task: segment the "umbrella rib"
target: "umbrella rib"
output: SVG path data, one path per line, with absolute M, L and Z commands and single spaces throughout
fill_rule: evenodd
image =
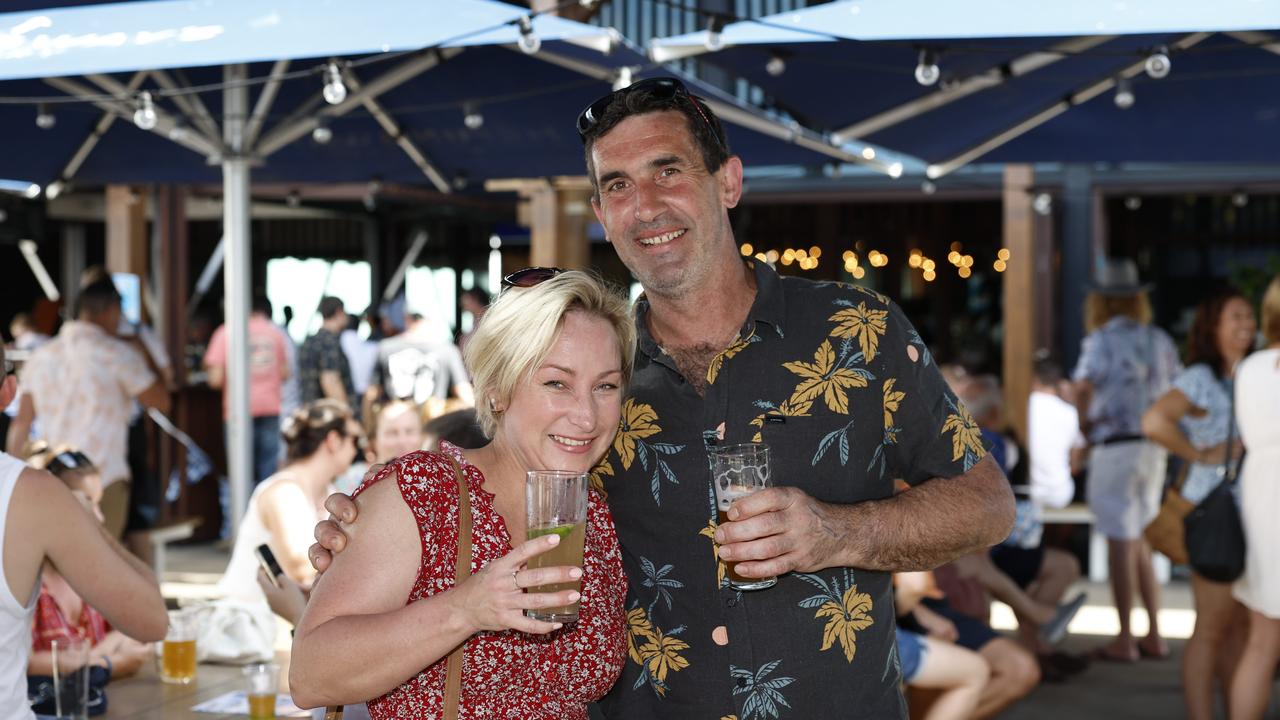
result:
M 1114 35 L 1075 38 L 1056 44 L 1045 50 L 1029 53 L 1016 58 L 1005 65 L 994 67 L 961 80 L 953 87 L 930 93 L 865 119 L 836 130 L 834 134 L 847 139 L 861 138 L 939 108 L 980 91 L 1001 85 L 1011 78 L 1019 77 L 1052 64 L 1068 56 L 1080 53 L 1114 39 Z
M 442 193 L 451 194 L 453 189 L 450 184 L 430 160 L 426 156 L 409 138 L 404 135 L 398 123 L 391 117 L 374 97 L 367 94 L 360 99 L 362 103 L 387 134 Z M 359 94 L 362 84 L 349 67 L 343 73 L 345 81 L 353 91 Z
M 968 149 L 942 162 L 929 165 L 925 174 L 931 179 L 940 178 L 1058 116 L 1074 106 L 1082 104 L 1115 87 L 1117 77 L 1131 78 L 1142 72 L 1147 59 L 1143 58 L 1083 87 L 1070 93 L 1063 99 Z M 1184 36 L 1170 46 L 1173 50 L 1185 50 L 1208 38 L 1213 33 L 1194 33 Z
M 87 101 L 119 118 L 132 121 L 133 108 L 123 102 L 101 99 L 100 93 L 76 81 L 66 78 L 45 78 L 44 82 L 71 95 L 83 98 L 96 98 Z M 191 133 L 177 134 L 173 133 L 177 125 L 171 116 L 160 108 L 156 108 L 157 122 L 153 132 L 206 157 L 218 157 L 221 153 L 221 148 L 210 144 L 200 135 Z
M 450 48 L 441 50 L 423 53 L 399 65 L 366 84 L 361 90 L 351 93 L 341 104 L 316 108 L 324 104 L 319 93 L 305 102 L 293 113 L 281 121 L 262 137 L 254 149 L 254 154 L 261 160 L 309 133 L 318 125 L 320 116 L 333 117 L 343 116 L 361 104 L 365 97 L 375 98 L 462 52 L 461 48 Z
M 63 169 L 57 178 L 66 181 L 71 181 L 97 144 L 114 122 L 117 116 L 111 111 L 105 111 L 95 125 L 93 129 L 72 155 L 70 160 Z M 144 71 L 134 73 L 126 87 L 131 92 L 136 91 L 148 74 Z
M 286 59 L 275 61 L 268 80 L 259 94 L 244 134 L 244 147 L 252 148 L 262 128 L 265 117 L 270 110 L 276 98 L 279 88 L 283 81 L 283 76 L 292 61 Z
M 179 69 L 174 71 L 178 81 L 163 70 L 156 70 L 151 73 L 159 85 L 166 90 L 173 93 L 169 97 L 191 120 L 214 145 L 219 144 L 222 133 L 212 115 L 197 93 L 179 93 L 179 81 L 184 85 L 191 85 Z
M 1262 50 L 1278 55 L 1280 55 L 1280 42 L 1272 35 L 1268 33 L 1251 31 L 1239 31 L 1237 32 L 1229 32 L 1225 34 L 1237 40 L 1246 44 L 1255 46 Z

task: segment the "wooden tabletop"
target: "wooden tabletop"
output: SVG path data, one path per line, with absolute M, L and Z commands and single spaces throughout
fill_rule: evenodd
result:
M 108 711 L 102 718 L 110 720 L 244 720 L 245 715 L 193 712 L 191 707 L 227 693 L 247 689 L 241 666 L 199 664 L 195 681 L 187 685 L 169 684 L 160 679 L 153 664 L 145 664 L 142 670 L 133 677 L 113 681 L 107 685 Z M 281 686 L 287 684 L 287 657 L 276 659 L 281 668 Z

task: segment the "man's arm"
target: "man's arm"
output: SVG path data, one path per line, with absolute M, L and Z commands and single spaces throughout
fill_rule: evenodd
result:
M 341 402 L 345 405 L 349 404 L 350 400 L 347 395 L 340 373 L 335 370 L 325 370 L 320 373 L 319 381 L 324 397 L 336 400 Z
M 210 388 L 217 389 L 222 389 L 225 379 L 225 368 L 220 365 L 206 365 L 205 368 L 207 378 L 207 382 Z
M 30 432 L 36 413 L 33 399 L 29 393 L 23 393 L 20 398 L 18 412 L 11 422 L 8 431 L 6 442 L 6 451 L 11 455 L 22 458 L 22 453 Z
M 1093 384 L 1088 380 L 1080 380 L 1075 383 L 1073 387 L 1081 434 L 1088 438 L 1090 430 L 1089 410 L 1094 390 Z
M 162 413 L 168 413 L 171 406 L 171 398 L 169 389 L 164 385 L 162 381 L 157 381 L 145 389 L 137 396 L 137 400 L 143 405 L 147 407 L 155 408 Z
M 715 531 L 721 559 L 738 561 L 737 572 L 748 577 L 767 577 L 792 571 L 809 572 L 840 566 L 892 572 L 931 569 L 962 555 L 996 544 L 1008 536 L 1016 513 L 1010 484 L 989 455 L 960 476 L 929 480 L 891 498 L 844 505 L 819 502 L 796 487 L 773 487 L 736 501 L 729 511 L 731 522 L 722 525 Z

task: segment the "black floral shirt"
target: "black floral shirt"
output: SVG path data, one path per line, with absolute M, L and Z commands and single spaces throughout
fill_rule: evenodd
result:
M 299 367 L 299 386 L 303 404 L 325 397 L 324 390 L 320 383 L 321 374 L 325 371 L 335 371 L 339 373 L 346 391 L 348 404 L 353 407 L 357 407 L 349 361 L 342 349 L 339 336 L 322 328 L 304 342 L 299 351 L 298 361 Z
M 593 474 L 593 482 L 606 492 L 621 542 L 628 580 L 628 661 L 621 678 L 601 706 L 609 718 L 669 718 L 755 720 L 767 718 L 906 718 L 894 632 L 890 574 L 843 567 L 784 575 L 773 588 L 751 592 L 730 590 L 713 541 L 716 515 L 706 445 L 759 441 L 770 445 L 775 484 L 797 486 L 823 502 L 850 503 L 891 496 L 897 478 L 911 484 L 963 474 L 984 455 L 978 427 L 948 389 L 923 342 L 899 308 L 886 297 L 860 287 L 780 277 L 764 264 L 749 263 L 755 271 L 758 296 L 737 341 L 710 364 L 705 397 L 699 396 L 647 332 L 643 297 L 636 310 L 640 341 L 632 384 L 615 444 Z

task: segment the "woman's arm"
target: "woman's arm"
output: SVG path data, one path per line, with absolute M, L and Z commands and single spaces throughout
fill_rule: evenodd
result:
M 1144 435 L 1176 455 L 1190 462 L 1201 463 L 1206 461 L 1204 452 L 1194 446 L 1179 425 L 1179 421 L 1195 407 L 1183 392 L 1175 388 L 1169 390 L 1154 402 L 1143 416 L 1141 426 Z
M 561 626 L 525 618 L 522 610 L 569 603 L 577 599 L 577 592 L 524 594 L 522 588 L 571 580 L 581 572 L 562 567 L 519 571 L 519 581 L 511 573 L 534 555 L 554 547 L 559 536 L 549 535 L 526 542 L 450 590 L 407 604 L 421 564 L 422 544 L 414 516 L 400 494 L 395 471 L 368 487 L 356 500 L 361 522 L 345 526 L 348 543 L 317 583 L 295 634 L 289 680 L 294 702 L 302 707 L 361 702 L 385 694 L 449 653 L 477 631 L 513 629 L 529 633 L 547 633 Z M 451 537 L 453 529 L 441 531 Z

